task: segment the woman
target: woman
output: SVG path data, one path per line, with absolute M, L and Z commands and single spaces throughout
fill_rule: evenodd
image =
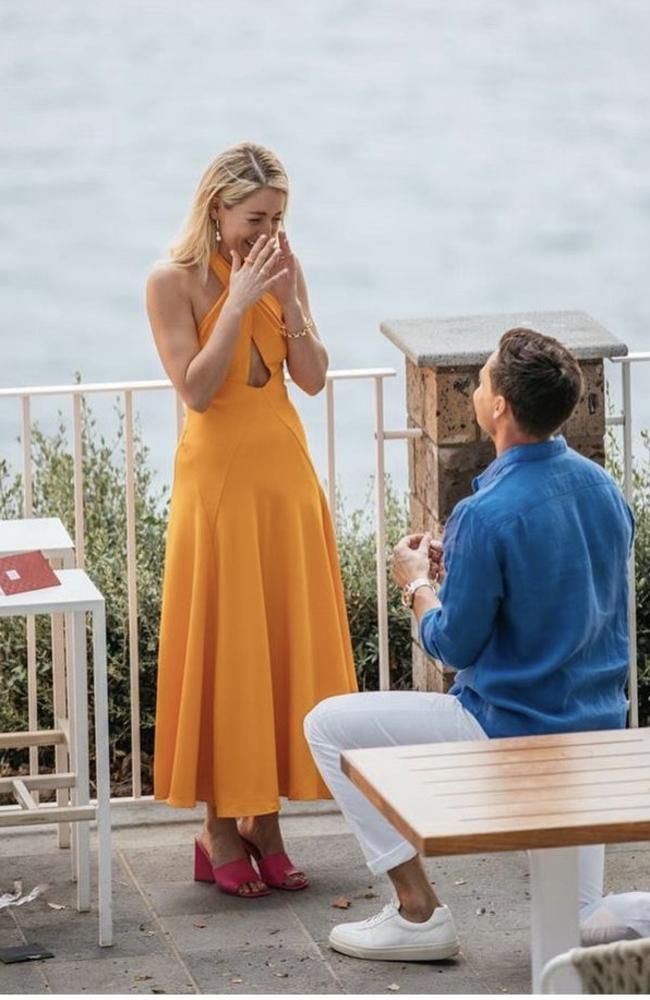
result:
M 146 306 L 162 364 L 187 407 L 186 423 L 177 449 L 168 534 L 160 638 L 154 777 L 155 797 L 179 808 L 206 802 L 206 822 L 195 844 L 195 879 L 215 881 L 220 890 L 248 898 L 268 894 L 268 886 L 293 890 L 306 887 L 307 879 L 285 855 L 278 822 L 279 796 L 302 800 L 330 797 L 312 762 L 302 731 L 303 717 L 321 698 L 357 689 L 333 530 L 325 498 L 312 465 L 300 420 L 286 393 L 283 365 L 299 387 L 312 396 L 324 388 L 328 359 L 311 316 L 305 279 L 282 227 L 288 196 L 288 177 L 274 154 L 258 145 L 243 143 L 217 156 L 201 179 L 184 231 L 166 263 L 155 268 L 148 281 Z

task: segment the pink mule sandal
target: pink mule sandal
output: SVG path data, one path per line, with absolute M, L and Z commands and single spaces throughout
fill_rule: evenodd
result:
M 240 835 L 243 844 L 250 857 L 254 859 L 264 882 L 273 888 L 289 891 L 298 891 L 308 887 L 309 882 L 304 873 L 296 869 L 286 853 L 282 852 L 262 857 L 258 847 Z M 294 875 L 302 875 L 302 881 L 294 883 L 287 882 L 288 877 Z
M 241 858 L 214 868 L 207 852 L 197 836 L 195 840 L 194 865 L 194 881 L 214 882 L 222 892 L 244 898 L 254 898 L 269 895 L 271 890 L 267 887 L 262 890 L 247 892 L 239 892 L 244 884 L 259 882 L 260 878 L 248 859 Z

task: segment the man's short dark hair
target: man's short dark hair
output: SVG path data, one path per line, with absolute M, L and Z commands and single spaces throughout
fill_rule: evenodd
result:
M 496 358 L 489 370 L 493 391 L 506 399 L 521 430 L 535 437 L 546 437 L 558 429 L 572 414 L 582 394 L 582 375 L 575 357 L 554 338 L 526 328 L 515 328 L 504 333 L 499 343 Z

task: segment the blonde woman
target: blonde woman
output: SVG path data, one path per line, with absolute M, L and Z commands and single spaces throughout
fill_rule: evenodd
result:
M 330 796 L 315 768 L 302 732 L 303 717 L 323 698 L 357 689 L 333 530 L 327 505 L 309 454 L 302 424 L 286 393 L 284 363 L 297 386 L 312 396 L 325 385 L 328 357 L 312 318 L 304 276 L 283 229 L 289 180 L 277 156 L 261 146 L 245 142 L 218 155 L 202 177 L 186 225 L 167 262 L 156 267 L 147 283 L 148 313 L 162 364 L 186 406 L 186 423 L 177 448 L 167 544 L 160 639 L 154 775 L 155 797 L 179 808 L 206 802 L 206 822 L 195 843 L 195 879 L 214 881 L 222 891 L 248 898 L 267 894 L 270 886 L 290 890 L 306 888 L 307 877 L 295 868 L 285 853 L 279 826 L 279 797 L 307 801 Z

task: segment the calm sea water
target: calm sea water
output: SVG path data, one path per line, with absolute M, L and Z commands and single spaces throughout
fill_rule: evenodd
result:
M 211 0 L 1 1 L 0 8 L 2 123 L 0 130 L 0 279 L 2 292 L 0 386 L 69 382 L 79 370 L 85 380 L 144 379 L 161 375 L 141 301 L 146 273 L 179 228 L 200 173 L 218 150 L 247 137 L 268 145 L 282 157 L 293 181 L 289 231 L 308 278 L 314 311 L 335 368 L 394 365 L 401 374 L 387 388 L 388 425 L 404 426 L 402 356 L 377 332 L 381 318 L 567 308 L 585 309 L 634 349 L 650 348 L 650 58 L 650 5 L 644 0 L 286 0 L 273 3 Z M 336 391 L 341 485 L 354 498 L 361 496 L 372 465 L 371 389 L 347 385 Z M 144 429 L 162 478 L 170 477 L 173 408 L 159 400 L 142 405 Z M 316 459 L 324 469 L 323 400 L 299 399 Z M 650 426 L 650 364 L 635 374 L 635 424 Z M 0 449 L 13 457 L 19 407 L 0 404 Z M 388 463 L 401 486 L 405 480 L 405 445 L 391 442 Z M 36 415 L 46 423 L 53 406 L 36 406 Z

